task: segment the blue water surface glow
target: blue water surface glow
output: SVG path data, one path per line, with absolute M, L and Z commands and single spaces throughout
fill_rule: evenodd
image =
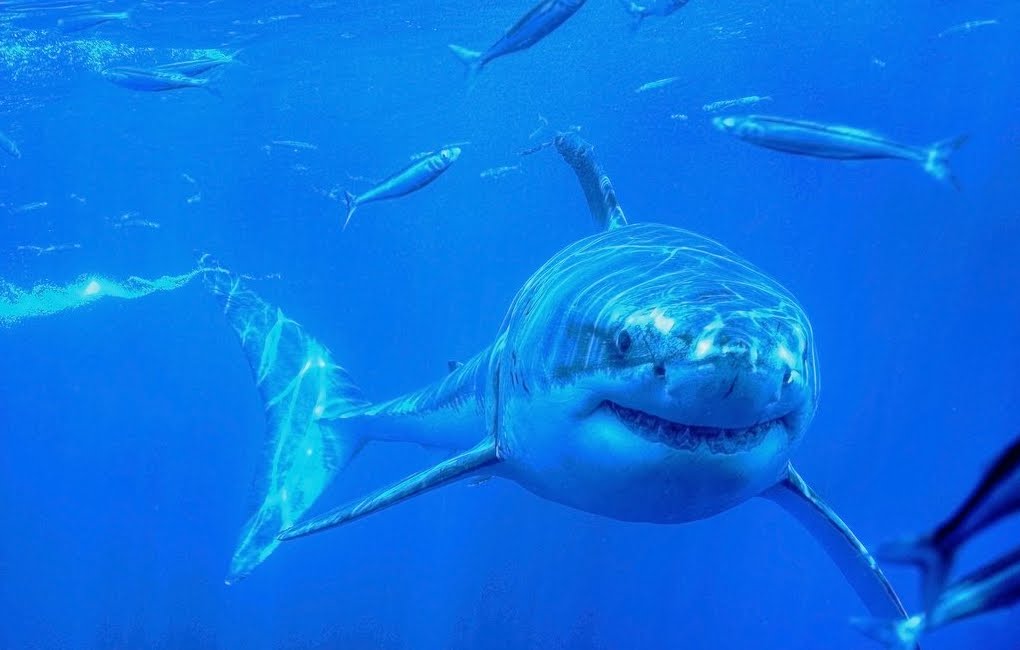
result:
M 0 648 L 715 648 L 878 648 L 847 623 L 866 612 L 821 547 L 776 505 L 756 499 L 708 520 L 678 526 L 620 523 L 546 502 L 504 479 L 447 487 L 336 531 L 287 543 L 239 585 L 223 585 L 240 530 L 257 504 L 249 488 L 265 452 L 263 409 L 244 356 L 216 301 L 191 274 L 208 251 L 329 348 L 372 400 L 392 397 L 444 376 L 448 360 L 465 360 L 491 342 L 517 289 L 552 253 L 594 231 L 578 181 L 552 149 L 517 155 L 573 124 L 596 148 L 629 219 L 681 226 L 719 240 L 771 274 L 796 295 L 812 320 L 823 382 L 819 410 L 794 462 L 868 546 L 931 527 L 956 505 L 1020 425 L 1020 266 L 1020 112 L 1020 5 L 1010 0 L 833 3 L 694 0 L 671 15 L 634 20 L 617 0 L 591 0 L 552 34 L 526 51 L 494 60 L 470 81 L 448 44 L 484 49 L 531 8 L 530 0 L 484 3 L 461 0 L 44 2 L 0 0 L 0 128 L 21 156 L 0 149 Z M 951 159 L 960 191 L 905 161 L 840 162 L 768 151 L 716 130 L 712 117 L 760 112 L 869 129 L 917 147 L 964 133 L 971 138 Z M 369 445 L 312 510 L 318 513 L 448 457 L 447 453 L 397 443 Z M 404 198 L 363 205 L 343 232 L 344 191 L 362 192 L 424 152 L 460 145 L 462 156 L 436 182 Z M 148 93 L 115 85 L 101 71 L 236 54 L 236 60 L 206 73 L 207 87 Z M 932 633 L 924 647 L 933 649 L 1016 648 L 1018 610 L 1005 610 Z M 1016 545 L 1016 524 L 984 535 L 960 557 L 964 571 Z M 891 566 L 887 571 L 912 612 L 919 607 L 916 571 Z M 754 95 L 767 100 L 708 113 L 704 105 Z M 128 11 L 128 15 L 79 29 L 82 15 Z M 950 31 L 976 19 L 997 23 Z

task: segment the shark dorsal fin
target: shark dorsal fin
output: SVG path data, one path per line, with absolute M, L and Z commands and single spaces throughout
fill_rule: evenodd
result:
M 558 135 L 554 140 L 557 150 L 563 158 L 573 169 L 582 187 L 593 219 L 600 230 L 609 230 L 627 225 L 627 220 L 616 196 L 615 191 L 610 180 L 594 155 L 594 146 L 583 139 L 575 132 L 566 132 Z

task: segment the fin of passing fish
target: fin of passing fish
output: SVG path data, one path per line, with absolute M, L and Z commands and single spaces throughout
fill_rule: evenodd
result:
M 952 553 L 937 546 L 929 535 L 924 537 L 902 540 L 885 544 L 879 548 L 877 555 L 884 561 L 900 564 L 906 564 L 918 566 L 922 573 L 922 595 L 925 608 L 930 607 L 938 597 L 946 581 L 953 562 Z
M 345 191 L 346 216 L 341 230 L 345 230 L 349 223 L 357 207 L 357 197 L 349 191 Z
M 969 136 L 964 134 L 937 142 L 928 149 L 926 158 L 923 163 L 923 167 L 926 172 L 938 180 L 950 183 L 955 189 L 960 190 L 960 186 L 949 165 L 949 157 L 968 140 Z
M 972 537 L 989 526 L 1020 509 L 1020 437 L 1017 437 L 1000 453 L 962 504 L 946 519 L 927 534 L 893 542 L 880 548 L 877 555 L 884 561 L 914 565 L 920 568 L 922 573 L 922 591 L 926 611 L 930 610 L 943 591 L 948 576 L 952 569 L 957 550 Z
M 924 629 L 924 615 L 911 617 L 905 620 L 887 620 L 878 618 L 854 617 L 850 621 L 853 626 L 866 635 L 883 644 L 891 650 L 909 650 L 918 646 L 918 640 Z
M 266 425 L 266 457 L 254 482 L 253 495 L 259 505 L 243 529 L 225 583 L 232 584 L 245 577 L 278 547 L 277 535 L 299 519 L 361 448 L 365 440 L 338 416 L 367 404 L 345 370 L 335 364 L 328 349 L 307 334 L 300 325 L 260 298 L 243 284 L 241 279 L 206 256 L 201 262 L 205 283 L 217 298 L 229 323 L 238 335 L 255 379 L 265 409 Z
M 447 46 L 465 66 L 469 80 L 474 78 L 484 65 L 481 52 L 453 44 Z
M 633 32 L 639 29 L 647 15 L 645 8 L 630 0 L 618 0 L 623 7 L 630 15 L 632 20 L 631 21 L 630 28 Z
M 424 493 L 474 474 L 481 469 L 499 462 L 495 440 L 490 438 L 472 449 L 457 455 L 428 469 L 413 475 L 377 493 L 351 505 L 339 508 L 284 531 L 279 536 L 279 540 L 289 540 L 323 531 L 358 519 Z
M 873 616 L 894 621 L 906 620 L 907 614 L 893 588 L 873 557 L 848 527 L 831 508 L 819 498 L 792 467 L 788 466 L 786 476 L 776 485 L 761 495 L 775 502 L 791 514 L 811 533 L 827 552 Z

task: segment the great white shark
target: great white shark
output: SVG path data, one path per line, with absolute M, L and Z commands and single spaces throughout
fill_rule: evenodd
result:
M 338 526 L 467 477 L 492 476 L 513 480 L 539 497 L 617 520 L 671 524 L 707 518 L 757 496 L 777 502 L 803 524 L 825 548 L 873 615 L 902 621 L 906 615 L 898 597 L 867 549 L 792 467 L 790 460 L 815 413 L 820 381 L 811 326 L 796 298 L 777 282 L 717 242 L 666 224 L 629 224 L 589 144 L 574 134 L 561 134 L 553 143 L 578 176 L 599 232 L 566 247 L 533 274 L 517 294 L 493 343 L 431 386 L 385 402 L 367 403 L 345 370 L 302 327 L 248 289 L 238 277 L 206 258 L 204 277 L 239 336 L 265 404 L 270 441 L 262 474 L 261 505 L 246 526 L 231 564 L 228 585 L 247 575 L 284 541 Z M 299 520 L 340 470 L 369 441 L 408 441 L 458 452 L 450 458 L 360 500 L 304 522 Z

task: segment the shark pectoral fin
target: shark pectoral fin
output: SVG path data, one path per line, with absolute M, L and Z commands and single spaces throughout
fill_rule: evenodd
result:
M 499 462 L 495 440 L 488 439 L 472 449 L 457 455 L 428 469 L 413 475 L 360 501 L 331 511 L 321 516 L 285 530 L 277 537 L 281 540 L 288 540 L 312 534 L 353 521 L 439 487 L 466 477 L 485 467 Z
M 776 502 L 796 518 L 811 533 L 827 552 L 873 616 L 885 619 L 903 620 L 908 617 L 899 598 L 873 557 L 836 513 L 816 495 L 792 467 L 788 465 L 787 474 L 779 483 L 761 495 Z

